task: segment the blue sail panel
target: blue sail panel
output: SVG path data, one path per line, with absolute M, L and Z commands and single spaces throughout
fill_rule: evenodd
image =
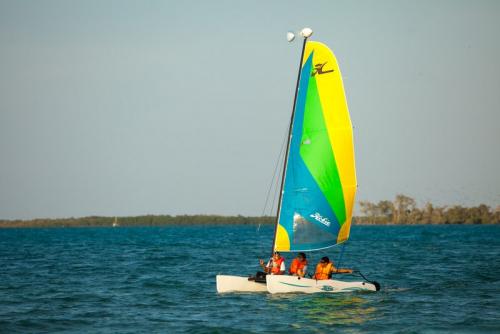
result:
M 300 153 L 301 145 L 309 143 L 303 143 L 303 125 L 307 99 L 312 97 L 308 94 L 311 76 L 313 52 L 311 52 L 301 71 L 294 121 L 292 129 L 288 160 L 286 166 L 285 179 L 277 232 L 275 242 L 275 250 L 284 251 L 307 251 L 329 247 L 335 243 L 340 229 L 340 224 L 330 204 L 321 190 L 302 157 Z

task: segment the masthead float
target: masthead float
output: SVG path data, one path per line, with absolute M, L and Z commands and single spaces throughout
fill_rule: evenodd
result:
M 293 105 L 289 126 L 287 144 L 283 166 L 276 221 L 271 251 L 288 252 L 313 251 L 335 246 L 348 240 L 357 185 L 356 178 L 352 127 L 347 105 L 341 74 L 335 56 L 327 46 L 321 43 L 307 40 L 314 32 L 309 28 L 303 28 L 300 33 L 303 42 Z M 280 275 L 268 275 L 258 282 L 237 276 L 217 275 L 217 292 L 241 291 L 252 292 L 267 291 L 271 293 L 301 292 L 305 293 L 326 292 L 344 292 L 361 290 L 376 291 L 380 288 L 378 283 L 366 280 L 360 282 L 333 280 L 319 280 L 296 276 Z M 295 38 L 295 33 L 287 32 L 287 41 L 292 42 Z

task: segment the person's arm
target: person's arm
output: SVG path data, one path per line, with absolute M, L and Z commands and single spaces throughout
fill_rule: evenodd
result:
M 278 274 L 281 275 L 285 274 L 286 269 L 285 264 L 285 263 L 286 262 L 282 261 L 280 266 L 280 270 Z
M 297 275 L 301 277 L 304 277 L 307 272 L 307 265 L 302 269 L 298 269 L 297 271 Z
M 332 267 L 332 272 L 333 274 L 342 273 L 351 273 L 353 272 L 352 269 L 341 268 L 337 268 L 333 266 Z
M 263 260 L 261 259 L 258 261 L 260 262 L 260 266 L 261 266 L 265 273 L 269 273 L 270 270 L 269 265 L 269 261 L 267 265 L 265 265 Z
M 271 271 L 272 266 L 271 261 L 271 260 L 268 261 L 266 265 L 264 265 L 264 261 L 262 260 L 260 260 L 260 265 L 264 271 L 264 272 L 269 274 Z

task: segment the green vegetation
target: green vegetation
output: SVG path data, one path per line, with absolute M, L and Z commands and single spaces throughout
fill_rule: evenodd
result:
M 430 203 L 425 204 L 423 208 L 418 208 L 414 199 L 404 195 L 398 194 L 393 202 L 385 200 L 377 202 L 377 204 L 365 201 L 359 202 L 361 212 L 363 215 L 355 218 L 356 224 L 403 224 L 407 225 L 418 224 L 500 224 L 500 205 L 493 211 L 489 206 L 482 204 L 475 207 L 464 207 L 459 205 L 438 207 Z
M 145 215 L 147 216 L 125 217 L 117 217 L 116 222 L 118 226 L 154 226 L 177 225 L 211 225 L 234 224 L 248 225 L 249 224 L 273 224 L 276 218 L 267 216 L 261 217 L 228 216 L 208 215 L 181 215 L 177 216 L 163 215 Z M 115 217 L 108 217 L 92 216 L 90 217 L 74 218 L 52 219 L 16 220 L 0 220 L 0 228 L 61 227 L 111 227 L 115 221 Z
M 428 202 L 423 208 L 418 208 L 414 199 L 404 195 L 397 195 L 393 202 L 385 200 L 374 203 L 363 201 L 359 202 L 362 215 L 354 218 L 354 224 L 361 225 L 383 225 L 398 224 L 402 225 L 421 224 L 500 224 L 500 205 L 493 211 L 489 206 L 482 204 L 475 207 L 449 206 L 437 207 Z M 148 215 L 133 217 L 117 217 L 116 222 L 118 226 L 155 226 L 178 225 L 220 225 L 235 224 L 246 225 L 271 224 L 275 223 L 275 217 L 268 216 L 258 217 L 206 215 L 181 215 L 177 216 L 163 215 Z M 110 227 L 115 222 L 115 217 L 110 217 L 90 216 L 92 217 L 52 219 L 17 220 L 0 220 L 0 228 L 62 227 Z

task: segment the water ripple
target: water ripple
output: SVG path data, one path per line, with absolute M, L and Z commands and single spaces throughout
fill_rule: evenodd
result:
M 353 227 L 350 241 L 343 258 L 343 266 L 359 268 L 373 279 L 383 283 L 379 293 L 297 295 L 233 294 L 218 295 L 215 291 L 215 274 L 248 275 L 258 269 L 258 259 L 267 256 L 273 228 L 263 226 L 258 233 L 254 226 L 204 226 L 193 227 L 38 229 L 0 230 L 0 333 L 42 332 L 151 333 L 288 333 L 292 332 L 311 333 L 492 333 L 500 332 L 500 226 L 433 226 Z M 312 263 L 324 255 L 337 260 L 340 250 L 335 248 L 323 253 L 312 254 Z M 292 256 L 284 254 L 289 262 Z

